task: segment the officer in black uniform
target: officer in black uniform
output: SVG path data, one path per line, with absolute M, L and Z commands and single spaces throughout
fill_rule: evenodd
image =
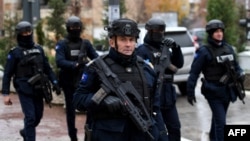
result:
M 164 21 L 158 18 L 150 18 L 146 24 L 145 27 L 147 31 L 146 35 L 144 39 L 144 43 L 137 48 L 137 55 L 141 56 L 144 60 L 151 63 L 154 67 L 156 72 L 159 73 L 158 69 L 162 69 L 162 73 L 164 77 L 161 83 L 162 83 L 161 96 L 161 110 L 163 117 L 165 123 L 168 130 L 169 141 L 180 141 L 181 137 L 181 129 L 180 131 L 181 126 L 176 106 L 176 91 L 173 85 L 173 79 L 174 75 L 178 68 L 182 67 L 184 62 L 182 53 L 179 45 L 171 38 L 164 38 L 164 33 L 166 25 Z M 168 58 L 164 63 L 169 63 L 169 65 L 165 64 L 166 68 L 163 68 L 164 65 L 160 64 L 160 58 L 163 52 L 163 48 L 167 48 L 167 52 L 165 52 Z
M 210 141 L 224 141 L 224 126 L 226 123 L 226 116 L 230 102 L 236 101 L 236 94 L 233 88 L 229 85 L 231 80 L 229 80 L 226 84 L 223 80 L 224 76 L 229 77 L 226 73 L 228 72 L 228 68 L 226 68 L 223 62 L 228 58 L 233 68 L 237 72 L 239 81 L 244 81 L 244 72 L 240 67 L 236 59 L 236 55 L 231 45 L 225 42 L 224 37 L 224 31 L 225 27 L 223 22 L 217 19 L 213 19 L 207 23 L 206 27 L 206 31 L 208 35 L 207 44 L 202 46 L 197 50 L 191 67 L 190 74 L 187 85 L 188 102 L 192 105 L 196 102 L 195 93 L 195 87 L 200 74 L 202 72 L 204 76 L 202 79 L 202 84 L 201 91 L 208 103 L 212 112 L 212 116 L 210 132 Z
M 56 46 L 56 63 L 59 68 L 60 68 L 59 75 L 59 83 L 63 90 L 65 98 L 66 110 L 66 117 L 69 137 L 71 138 L 71 141 L 76 141 L 77 139 L 77 130 L 75 127 L 75 109 L 72 104 L 73 94 L 82 75 L 83 70 L 85 65 L 88 61 L 88 59 L 93 59 L 97 57 L 98 55 L 92 46 L 89 40 L 85 39 L 82 39 L 80 36 L 84 28 L 82 23 L 79 17 L 74 16 L 70 16 L 72 17 L 69 17 L 66 23 L 66 27 L 68 34 L 65 38 L 65 39 L 59 41 Z
M 77 109 L 87 108 L 88 118 L 89 120 L 91 117 L 90 127 L 92 130 L 91 141 L 105 141 L 109 140 L 116 141 L 147 141 L 151 140 L 150 136 L 138 128 L 131 118 L 127 110 L 123 110 L 124 106 L 126 107 L 127 102 L 122 100 L 115 94 L 114 89 L 110 92 L 107 92 L 107 96 L 102 99 L 99 104 L 95 101 L 98 97 L 99 92 L 106 87 L 101 87 L 101 83 L 110 86 L 108 82 L 112 83 L 115 89 L 120 89 L 116 86 L 126 82 L 130 83 L 131 85 L 123 88 L 127 93 L 123 94 L 128 96 L 131 102 L 138 107 L 133 109 L 134 110 L 145 111 L 139 105 L 138 100 L 142 102 L 149 116 L 147 124 L 145 128 L 149 127 L 149 131 L 153 136 L 155 141 L 159 141 L 160 136 L 162 140 L 167 140 L 167 136 L 159 106 L 160 102 L 159 95 L 156 91 L 155 87 L 156 85 L 156 76 L 152 68 L 139 57 L 134 52 L 138 36 L 140 31 L 137 26 L 137 23 L 132 20 L 124 18 L 126 19 L 118 19 L 113 21 L 111 25 L 105 28 L 108 31 L 110 48 L 108 55 L 101 56 L 89 64 L 83 75 L 78 88 L 75 93 L 73 102 Z M 108 79 L 113 76 L 116 76 L 122 82 L 114 81 L 106 81 L 107 83 L 100 81 L 102 77 L 98 70 L 94 67 L 98 59 L 102 60 L 107 66 L 102 68 L 104 69 L 109 68 L 114 75 L 104 72 L 108 75 Z M 128 91 L 132 90 L 134 87 L 137 92 L 139 92 L 132 96 Z M 144 113 L 143 118 L 148 117 Z
M 36 141 L 36 128 L 40 122 L 43 115 L 44 105 L 43 101 L 44 93 L 48 91 L 51 88 L 47 87 L 48 90 L 44 89 L 41 89 L 41 85 L 46 86 L 41 81 L 46 79 L 39 80 L 34 82 L 30 81 L 35 76 L 38 74 L 42 74 L 48 77 L 51 82 L 57 90 L 57 94 L 61 93 L 57 81 L 56 76 L 52 70 L 44 53 L 43 48 L 39 45 L 35 44 L 33 40 L 33 36 L 32 25 L 26 21 L 22 21 L 17 24 L 16 28 L 16 32 L 17 46 L 10 50 L 5 67 L 4 72 L 2 88 L 2 93 L 4 96 L 4 101 L 5 105 L 12 105 L 11 99 L 9 95 L 10 91 L 10 84 L 12 76 L 14 76 L 13 80 L 15 89 L 18 94 L 24 116 L 24 128 L 19 132 L 23 137 L 25 141 Z

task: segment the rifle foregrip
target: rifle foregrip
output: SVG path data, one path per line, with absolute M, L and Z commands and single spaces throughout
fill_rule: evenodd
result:
M 98 105 L 99 105 L 101 101 L 105 98 L 107 94 L 104 90 L 103 88 L 100 88 L 94 95 L 91 99 L 92 101 Z
M 100 102 L 107 96 L 107 94 L 111 92 L 112 91 L 108 88 L 106 88 L 108 87 L 103 84 L 101 84 L 101 88 L 97 91 L 91 99 L 91 100 L 97 104 L 97 105 L 101 103 Z

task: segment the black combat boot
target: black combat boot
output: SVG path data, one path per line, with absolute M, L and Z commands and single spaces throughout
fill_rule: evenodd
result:
M 25 136 L 24 129 L 21 129 L 19 132 L 22 137 L 23 137 L 23 141 L 26 141 Z

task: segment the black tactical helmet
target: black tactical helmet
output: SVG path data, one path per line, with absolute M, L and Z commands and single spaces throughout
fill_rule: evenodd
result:
M 153 17 L 154 18 L 149 19 L 146 24 L 145 27 L 145 29 L 149 31 L 150 30 L 156 30 L 165 31 L 166 24 L 165 23 L 162 19 Z
M 19 22 L 16 26 L 15 31 L 17 35 L 21 34 L 23 32 L 31 32 L 32 30 L 32 26 L 30 22 L 24 21 Z
M 112 26 L 108 26 L 104 27 L 104 30 L 108 31 L 108 35 L 110 38 L 114 36 L 133 36 L 137 38 L 139 38 L 139 36 L 140 30 L 139 30 L 136 22 L 132 20 L 126 18 L 122 18 L 120 19 L 114 20 L 111 25 Z
M 66 23 L 66 27 L 68 31 L 69 29 L 69 27 L 80 27 L 81 31 L 83 29 L 83 25 L 79 17 L 74 16 L 70 16 L 72 17 L 69 17 Z
M 206 32 L 209 33 L 211 32 L 209 31 L 213 31 L 217 29 L 222 29 L 224 31 L 225 26 L 224 25 L 224 24 L 221 20 L 215 19 L 211 20 L 206 24 Z

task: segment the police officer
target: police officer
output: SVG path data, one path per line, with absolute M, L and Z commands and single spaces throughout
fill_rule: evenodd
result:
M 137 54 L 142 57 L 145 61 L 150 62 L 154 67 L 156 72 L 158 73 L 157 68 L 162 69 L 163 74 L 164 78 L 162 82 L 162 88 L 160 93 L 161 95 L 161 110 L 163 117 L 165 123 L 168 130 L 169 141 L 180 141 L 181 137 L 181 132 L 180 130 L 181 126 L 176 106 L 176 91 L 173 85 L 173 79 L 174 75 L 178 68 L 182 67 L 184 62 L 182 53 L 179 45 L 171 38 L 164 38 L 164 33 L 166 25 L 164 21 L 158 18 L 151 18 L 146 23 L 145 27 L 147 31 L 146 35 L 144 39 L 144 43 L 137 48 Z M 166 68 L 163 68 L 164 65 L 160 64 L 159 65 L 161 54 L 163 55 L 163 49 L 166 48 L 167 52 L 165 52 L 168 58 L 164 63 L 170 62 L 170 65 L 165 64 Z
M 228 70 L 223 63 L 224 59 L 229 59 L 232 64 L 232 66 L 239 75 L 239 79 L 243 80 L 244 76 L 244 72 L 240 67 L 236 59 L 236 55 L 231 45 L 225 42 L 224 37 L 224 33 L 225 27 L 222 21 L 214 19 L 209 21 L 206 25 L 206 31 L 208 35 L 207 44 L 202 46 L 197 50 L 191 67 L 190 74 L 187 85 L 188 102 L 192 105 L 196 102 L 195 93 L 195 87 L 200 73 L 202 72 L 204 76 L 202 79 L 202 84 L 201 91 L 204 96 L 208 102 L 210 108 L 212 112 L 211 127 L 209 136 L 211 141 L 224 141 L 224 126 L 226 123 L 226 116 L 230 102 L 234 102 L 236 99 L 236 95 L 233 89 L 229 85 L 229 83 L 225 83 L 220 80 L 224 77 Z
M 36 128 L 40 122 L 43 115 L 44 106 L 43 99 L 43 92 L 48 90 L 40 89 L 39 90 L 39 86 L 44 85 L 40 83 L 41 81 L 34 82 L 29 82 L 34 75 L 43 73 L 41 74 L 47 75 L 52 84 L 57 88 L 58 93 L 59 95 L 60 91 L 57 81 L 56 76 L 52 70 L 44 53 L 43 48 L 39 45 L 35 44 L 33 40 L 33 34 L 32 25 L 26 21 L 22 21 L 17 24 L 16 28 L 16 32 L 17 46 L 10 50 L 8 54 L 7 61 L 5 66 L 3 80 L 2 89 L 2 93 L 4 96 L 4 105 L 12 105 L 11 99 L 9 95 L 10 91 L 10 84 L 12 76 L 14 76 L 14 86 L 18 94 L 24 116 L 24 128 L 20 132 L 21 136 L 23 137 L 25 141 L 36 141 Z
M 76 141 L 77 139 L 77 130 L 75 127 L 75 109 L 72 104 L 73 94 L 80 79 L 82 75 L 82 72 L 86 63 L 88 62 L 88 59 L 93 59 L 97 57 L 98 55 L 92 46 L 89 40 L 85 39 L 82 39 L 80 36 L 82 32 L 84 29 L 83 25 L 79 17 L 73 16 L 72 16 L 67 19 L 66 24 L 66 28 L 68 33 L 66 37 L 64 39 L 59 41 L 56 46 L 56 63 L 59 68 L 60 68 L 59 75 L 59 82 L 61 87 L 62 87 L 64 93 L 66 108 L 66 117 L 68 129 L 68 134 L 71 140 L 72 141 Z
M 111 25 L 105 28 L 108 32 L 110 49 L 108 55 L 101 56 L 96 60 L 101 59 L 108 67 L 117 77 L 122 82 L 131 82 L 133 87 L 122 87 L 128 90 L 135 88 L 138 93 L 137 96 L 141 98 L 137 101 L 141 101 L 145 106 L 149 116 L 149 120 L 151 124 L 147 124 L 150 126 L 149 131 L 154 138 L 154 140 L 158 140 L 160 136 L 163 140 L 167 140 L 166 130 L 159 107 L 160 101 L 159 96 L 156 92 L 155 86 L 156 84 L 156 79 L 155 74 L 152 68 L 142 60 L 142 58 L 136 56 L 135 51 L 136 42 L 140 31 L 137 26 L 137 23 L 130 19 L 123 18 L 114 20 Z M 95 59 L 94 62 L 90 63 L 84 73 L 79 86 L 75 93 L 73 102 L 77 109 L 87 108 L 88 120 L 91 116 L 91 128 L 92 130 L 91 141 L 104 141 L 108 140 L 117 141 L 146 141 L 151 140 L 150 135 L 145 133 L 137 128 L 136 124 L 131 119 L 126 110 L 123 110 L 123 106 L 126 106 L 117 95 L 112 92 L 107 93 L 107 96 L 97 105 L 94 98 L 103 87 L 101 87 L 101 83 L 105 83 L 100 80 L 100 75 L 95 67 Z M 132 95 L 130 99 L 133 103 L 135 99 Z M 117 81 L 118 83 L 112 82 L 117 85 L 121 84 Z M 129 96 L 129 92 L 125 94 Z M 143 111 L 139 106 L 138 108 Z M 134 104 L 138 104 L 135 101 Z

